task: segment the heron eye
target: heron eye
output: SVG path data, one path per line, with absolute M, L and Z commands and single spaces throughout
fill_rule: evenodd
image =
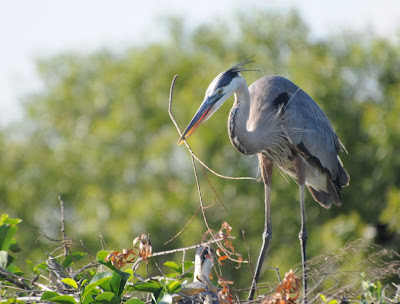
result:
M 218 92 L 219 95 L 223 93 L 223 89 L 219 89 Z

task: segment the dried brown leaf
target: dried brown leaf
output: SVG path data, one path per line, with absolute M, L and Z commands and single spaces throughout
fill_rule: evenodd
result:
M 300 294 L 300 289 L 301 283 L 300 279 L 295 276 L 291 269 L 287 274 L 286 272 L 283 282 L 276 287 L 276 292 L 272 298 L 269 298 L 263 301 L 262 304 L 294 304 L 298 298 Z

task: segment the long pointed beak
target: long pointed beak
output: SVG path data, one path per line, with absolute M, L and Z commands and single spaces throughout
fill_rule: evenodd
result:
M 198 110 L 189 124 L 186 128 L 181 137 L 177 143 L 180 146 L 183 142 L 185 140 L 204 122 L 209 118 L 211 114 L 213 114 L 216 109 L 213 109 L 213 106 L 217 100 L 218 100 L 222 97 L 218 96 L 217 97 L 213 96 L 215 97 L 209 97 L 204 100 L 200 106 Z

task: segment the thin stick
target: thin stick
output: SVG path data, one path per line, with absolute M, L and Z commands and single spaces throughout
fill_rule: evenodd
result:
M 22 289 L 26 290 L 30 290 L 30 287 L 24 282 L 24 278 L 22 278 L 0 267 L 0 277 L 6 280 L 16 286 Z
M 65 230 L 65 222 L 64 207 L 64 203 L 60 195 L 58 197 L 60 203 L 61 213 L 61 226 L 62 242 L 64 249 L 64 254 L 63 252 L 64 257 L 66 257 L 68 252 L 67 244 L 66 239 L 67 241 L 67 238 Z
M 104 238 L 101 233 L 99 233 L 99 237 L 101 245 L 102 250 L 107 250 L 106 242 L 105 242 Z
M 253 278 L 254 276 L 254 271 L 251 261 L 250 249 L 249 248 L 246 237 L 245 236 L 245 232 L 246 231 L 242 230 L 242 234 L 245 246 L 248 256 L 248 260 L 250 268 L 252 275 Z
M 200 164 L 214 174 L 220 177 L 230 179 L 247 179 L 258 180 L 251 177 L 241 177 L 239 178 L 223 176 L 224 175 L 219 174 L 212 170 L 207 166 L 199 159 L 195 155 L 188 144 L 185 139 L 184 142 L 191 155 L 192 163 L 193 168 L 199 197 L 200 201 L 201 209 L 204 221 L 207 228 L 212 237 L 215 238 L 213 231 L 209 227 L 205 214 L 205 210 L 206 208 L 203 203 L 203 200 L 196 167 L 195 163 L 195 159 L 200 162 Z M 170 117 L 176 128 L 180 136 L 182 135 L 181 131 L 174 118 L 172 112 L 172 105 L 173 93 L 175 82 L 178 76 L 179 75 L 175 75 L 172 81 L 170 89 L 169 102 L 168 112 Z M 240 261 L 231 258 L 229 254 L 224 247 L 217 243 L 217 246 L 227 255 L 230 260 L 241 263 Z M 134 266 L 132 269 L 135 270 Z
M 26 296 L 24 297 L 16 297 L 15 300 L 25 302 L 32 303 L 37 302 L 41 302 L 41 297 L 39 296 Z
M 207 217 L 206 219 L 205 212 L 205 207 L 204 207 L 202 195 L 199 181 L 196 167 L 193 156 L 191 157 L 192 161 L 192 164 L 194 171 L 195 178 L 197 186 L 198 193 L 200 202 L 201 209 L 205 225 L 212 236 L 214 239 L 214 236 L 208 224 Z
M 203 172 L 206 178 L 208 183 L 212 189 L 220 203 L 222 205 L 226 212 L 228 212 L 228 211 L 224 204 L 220 198 L 218 194 L 214 188 L 208 177 L 204 168 L 203 166 L 202 168 Z
M 186 251 L 183 251 L 182 254 L 182 273 L 185 273 L 186 269 L 185 268 Z
M 200 206 L 196 211 L 195 213 L 189 221 L 190 222 L 186 223 L 184 227 L 174 236 L 169 240 L 163 244 L 165 245 L 169 243 L 179 236 L 190 224 L 194 219 L 198 213 L 200 209 Z
M 204 167 L 209 171 L 215 175 L 222 178 L 226 179 L 235 180 L 252 180 L 259 181 L 259 179 L 252 177 L 236 177 L 226 176 L 219 173 L 210 168 L 201 160 L 194 154 L 190 147 L 186 142 L 186 140 L 184 140 L 185 143 L 189 151 L 196 160 Z M 181 132 L 179 132 L 180 134 L 181 136 Z
M 205 214 L 203 200 L 200 186 L 196 167 L 194 159 L 194 155 L 191 151 L 191 158 L 196 182 L 197 186 L 198 193 L 200 201 L 201 209 L 205 225 L 208 230 L 211 231 L 211 230 L 208 224 Z M 173 93 L 175 82 L 178 76 L 179 75 L 175 75 L 172 81 L 170 91 L 169 102 L 169 106 L 168 110 L 169 114 L 179 133 L 181 136 L 181 132 L 176 122 L 173 117 L 171 107 L 172 109 L 172 101 Z M 185 144 L 189 150 L 190 152 L 191 150 L 189 146 L 185 140 Z M 215 236 L 211 234 L 213 237 Z
M 258 179 L 253 177 L 234 177 L 226 176 L 216 172 L 210 168 L 201 160 L 195 155 L 190 147 L 187 143 L 185 139 L 184 142 L 186 146 L 193 158 L 194 158 L 205 168 L 212 173 L 217 176 L 225 179 L 240 180 L 254 180 L 258 181 Z M 178 132 L 181 137 L 182 133 L 178 125 L 173 116 L 171 108 L 172 108 L 172 99 L 173 91 L 176 79 L 178 78 L 178 75 L 175 75 L 172 81 L 170 90 L 169 103 L 168 113 Z

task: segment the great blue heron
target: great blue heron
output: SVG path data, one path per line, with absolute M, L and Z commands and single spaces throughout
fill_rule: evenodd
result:
M 263 241 L 253 280 L 249 299 L 253 298 L 265 256 L 272 237 L 270 206 L 270 183 L 273 164 L 275 164 L 284 172 L 296 179 L 299 186 L 301 215 L 301 227 L 299 235 L 301 248 L 303 275 L 303 298 L 307 297 L 306 264 L 306 249 L 307 233 L 305 223 L 304 189 L 306 184 L 313 198 L 323 207 L 328 208 L 333 204 L 340 205 L 342 200 L 341 188 L 348 185 L 350 177 L 344 168 L 338 155 L 339 151 L 346 150 L 335 133 L 327 117 L 313 99 L 296 85 L 284 77 L 276 76 L 266 76 L 257 80 L 248 89 L 246 81 L 240 73 L 248 70 L 244 66 L 252 61 L 248 59 L 219 74 L 211 83 L 206 91 L 204 100 L 178 142 L 179 145 L 185 140 L 225 102 L 234 93 L 235 101 L 228 118 L 228 131 L 231 142 L 238 151 L 247 155 L 258 155 L 261 172 L 265 188 L 265 224 L 263 236 Z
M 217 293 L 217 288 L 213 284 L 210 279 L 210 277 L 214 263 L 213 262 L 215 254 L 214 250 L 208 246 L 201 246 L 196 249 L 195 260 L 195 265 L 193 282 L 183 287 L 180 291 L 180 295 L 175 297 L 173 303 L 177 302 L 179 300 L 178 304 L 183 304 L 194 303 L 198 302 L 205 303 L 215 304 L 219 303 Z

